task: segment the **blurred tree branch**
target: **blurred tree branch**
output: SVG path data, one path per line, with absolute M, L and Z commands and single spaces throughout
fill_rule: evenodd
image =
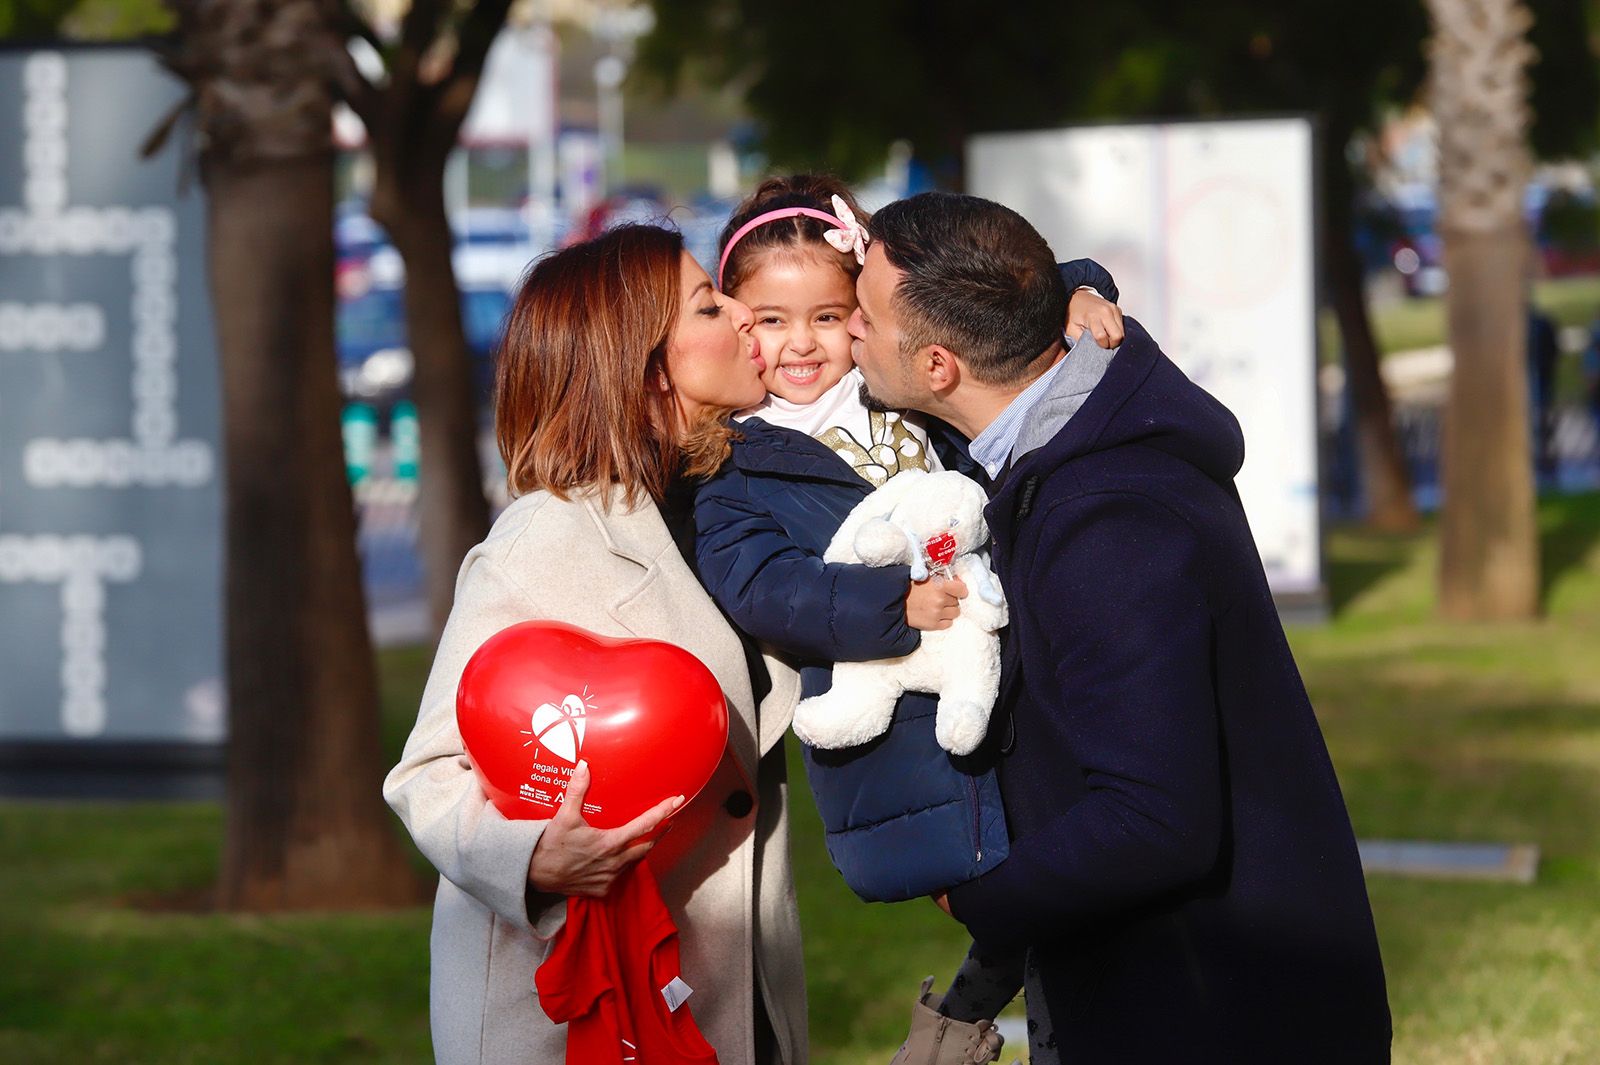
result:
M 1271 4 L 1255 0 L 1223 0 L 1201 5 L 1179 0 L 1140 0 L 1118 5 L 1035 3 L 992 5 L 977 18 L 970 3 L 887 0 L 882 3 L 737 0 L 677 0 L 658 6 L 655 30 L 640 43 L 639 64 L 649 85 L 669 93 L 685 80 L 744 87 L 746 104 L 763 125 L 763 144 L 775 164 L 794 167 L 827 166 L 854 176 L 881 161 L 891 141 L 907 138 L 949 183 L 958 183 L 965 140 L 973 132 L 1050 126 L 1084 119 L 1137 119 L 1301 111 L 1317 115 L 1321 134 L 1322 248 L 1329 298 L 1339 322 L 1356 415 L 1360 464 L 1373 525 L 1398 531 L 1417 527 L 1418 517 L 1382 377 L 1354 242 L 1354 204 L 1366 174 L 1346 157 L 1353 137 L 1373 128 L 1382 108 L 1416 99 L 1425 71 L 1421 46 L 1428 29 L 1422 5 L 1376 0 L 1346 0 L 1337 4 Z M 1600 121 L 1600 76 L 1593 48 L 1594 1 L 1534 0 L 1534 42 L 1544 57 L 1533 73 L 1536 147 L 1549 154 L 1577 153 L 1593 146 Z
M 174 24 L 172 16 L 159 0 L 0 0 L 0 39 L 41 41 L 57 38 L 73 40 L 126 40 L 152 36 L 170 31 Z
M 454 238 L 444 199 L 445 170 L 473 102 L 491 46 L 505 24 L 512 0 L 412 0 L 391 40 L 383 38 L 346 0 L 323 0 L 329 21 L 339 32 L 331 45 L 341 92 L 366 129 L 375 171 L 369 213 L 385 228 L 405 264 L 405 327 L 414 362 L 413 394 L 420 421 L 419 536 L 430 615 L 435 636 L 442 628 L 452 603 L 455 575 L 466 552 L 489 532 L 489 513 L 478 446 L 478 399 L 452 258 Z M 374 47 L 384 63 L 383 77 L 377 83 L 363 75 L 348 52 L 349 40 L 359 39 Z

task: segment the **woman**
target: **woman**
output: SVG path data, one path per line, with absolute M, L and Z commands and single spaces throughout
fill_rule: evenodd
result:
M 798 924 L 789 866 L 782 737 L 799 694 L 796 675 L 773 661 L 758 708 L 742 644 L 693 576 L 661 511 L 677 478 L 703 476 L 721 464 L 728 450 L 727 412 L 756 403 L 764 393 L 748 307 L 717 293 L 675 232 L 632 225 L 555 254 L 535 266 L 513 304 L 497 371 L 496 430 L 514 500 L 462 565 L 450 614 L 405 752 L 385 783 L 385 796 L 440 874 L 432 931 L 431 1020 L 436 1057 L 443 1065 L 560 1062 L 566 1034 L 541 1011 L 533 977 L 564 920 L 566 895 L 603 895 L 619 872 L 653 846 L 642 841 L 678 804 L 672 797 L 624 828 L 601 832 L 584 825 L 575 802 L 551 822 L 508 821 L 487 801 L 474 776 L 455 722 L 455 691 L 466 660 L 487 638 L 511 624 L 534 618 L 561 620 L 602 635 L 666 639 L 694 653 L 716 676 L 729 703 L 729 744 L 710 782 L 675 818 L 650 858 L 665 901 L 681 933 L 682 975 L 694 992 L 688 1007 L 724 1065 L 795 1065 L 806 1060 L 804 992 Z M 587 787 L 587 771 L 579 769 L 569 787 Z

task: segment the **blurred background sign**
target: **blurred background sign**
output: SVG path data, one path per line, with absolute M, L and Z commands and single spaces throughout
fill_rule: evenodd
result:
M 1095 257 L 1117 278 L 1123 309 L 1142 323 L 1183 370 L 1233 411 L 1245 431 L 1246 460 L 1237 482 L 1273 590 L 1285 610 L 1321 611 L 1324 598 L 1318 485 L 1312 124 L 1305 118 L 1083 127 L 1042 132 L 980 135 L 968 142 L 968 190 L 1009 205 L 1034 223 L 1061 258 Z
M 145 48 L 0 51 L 0 143 L 21 148 L 0 154 L 0 602 L 0 789 L 50 791 L 72 777 L 73 793 L 83 795 L 85 774 L 112 790 L 206 787 L 225 733 L 220 624 L 220 466 L 218 384 L 204 274 L 202 197 L 180 195 L 180 151 L 140 161 L 140 141 L 184 93 Z

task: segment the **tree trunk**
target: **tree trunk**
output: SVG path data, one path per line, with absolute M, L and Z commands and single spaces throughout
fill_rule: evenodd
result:
M 1526 234 L 1517 228 L 1501 232 L 1448 234 L 1444 243 L 1444 261 L 1450 277 L 1449 338 L 1454 357 L 1443 449 L 1444 512 L 1441 527 L 1440 609 L 1445 616 L 1461 620 L 1523 619 L 1537 613 L 1539 582 L 1532 459 L 1529 436 L 1524 286 Z
M 404 153 L 391 146 L 375 151 L 380 168 L 410 167 L 407 173 L 380 172 L 373 197 L 372 213 L 390 235 L 406 266 L 405 307 L 408 339 L 414 358 L 413 395 L 420 423 L 419 536 L 428 605 L 435 639 L 441 631 L 451 608 L 457 571 L 467 551 L 487 536 L 490 520 L 479 450 L 478 400 L 473 359 L 466 340 L 452 258 L 453 238 L 443 197 L 444 159 L 395 160 Z
M 493 41 L 504 26 L 512 0 L 475 0 L 467 5 L 439 0 L 412 0 L 400 21 L 398 35 L 384 47 L 387 78 L 380 88 L 358 73 L 345 51 L 337 51 L 341 90 L 366 127 L 376 173 L 369 212 L 388 232 L 406 268 L 405 309 L 409 345 L 414 359 L 413 392 L 419 419 L 419 547 L 434 639 L 441 633 L 452 605 L 455 580 L 464 554 L 487 535 L 490 522 L 478 445 L 478 392 L 473 358 L 466 339 L 452 259 L 454 240 L 444 202 L 445 167 L 470 109 Z M 374 40 L 374 34 L 347 5 L 345 29 Z
M 1458 621 L 1532 618 L 1538 611 L 1539 572 L 1526 380 L 1526 286 L 1529 243 L 1520 205 L 1530 166 L 1525 137 L 1528 123 L 1526 68 L 1533 56 L 1525 36 L 1532 19 L 1518 0 L 1428 0 L 1436 34 L 1430 42 L 1432 103 L 1440 131 L 1441 227 L 1450 286 L 1448 297 L 1449 337 L 1455 358 L 1442 456 L 1445 494 L 1441 528 L 1440 611 Z
M 331 94 L 324 56 L 330 34 L 321 0 L 175 0 L 180 30 L 168 64 L 193 85 L 208 205 L 208 261 L 221 364 L 226 465 L 225 643 L 229 701 L 226 826 L 218 899 L 224 908 L 254 910 L 349 908 L 419 902 L 423 894 L 381 799 L 380 711 L 355 540 L 354 506 L 344 477 L 334 339 Z
M 1353 227 L 1353 203 L 1356 192 L 1344 151 L 1353 130 L 1331 130 L 1322 151 L 1325 225 L 1323 253 L 1331 299 L 1341 334 L 1347 387 L 1351 390 L 1360 479 L 1367 506 L 1367 524 L 1376 529 L 1389 532 L 1412 532 L 1421 526 L 1388 392 L 1381 375 L 1379 355 L 1368 310 L 1360 261 L 1355 250 Z
M 353 504 L 343 473 L 333 335 L 332 169 L 329 156 L 208 168 L 210 272 L 221 354 L 227 465 L 227 641 L 230 723 L 226 840 L 219 889 L 224 908 L 254 910 L 355 907 L 416 902 L 419 889 L 379 796 L 382 774 L 377 686 L 356 553 Z

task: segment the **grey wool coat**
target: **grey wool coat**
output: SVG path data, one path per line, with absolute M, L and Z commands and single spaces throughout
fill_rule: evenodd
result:
M 563 621 L 605 636 L 656 638 L 687 648 L 712 670 L 728 699 L 730 735 L 723 760 L 700 795 L 684 809 L 650 857 L 667 906 L 680 931 L 683 979 L 694 989 L 687 1006 L 724 1065 L 800 1065 L 807 1060 L 805 998 L 799 927 L 789 860 L 787 801 L 780 742 L 799 696 L 798 675 L 769 659 L 772 689 L 757 711 L 741 643 L 685 563 L 655 505 L 629 509 L 614 492 L 609 510 L 596 494 L 563 501 L 540 491 L 515 500 L 463 562 L 450 615 L 402 759 L 385 780 L 384 796 L 440 875 L 432 925 L 430 1012 L 435 1055 L 440 1065 L 557 1065 L 565 1059 L 565 1030 L 542 1012 L 533 979 L 565 917 L 565 900 L 528 892 L 527 869 L 544 822 L 507 820 L 487 801 L 474 776 L 456 724 L 454 695 L 466 661 L 489 636 L 529 618 Z M 777 1057 L 756 1062 L 755 996 L 760 995 L 776 1036 Z M 767 773 L 757 773 L 768 751 Z

